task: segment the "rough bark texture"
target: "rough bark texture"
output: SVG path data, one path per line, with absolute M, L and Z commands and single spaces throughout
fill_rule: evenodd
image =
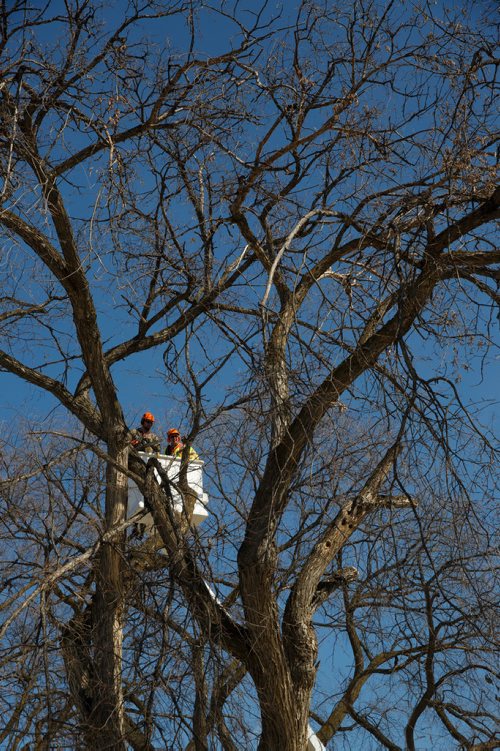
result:
M 101 548 L 96 576 L 96 589 L 92 610 L 92 622 L 95 667 L 93 692 L 95 701 L 89 722 L 95 729 L 96 742 L 103 748 L 109 748 L 115 751 L 125 751 L 122 670 L 122 653 L 124 606 L 123 550 L 125 538 L 122 532 L 113 542 L 105 543 Z M 108 464 L 106 479 L 106 528 L 110 529 L 124 521 L 126 514 L 128 492 L 127 477 L 114 466 Z M 123 466 L 127 466 L 128 454 L 128 447 L 116 452 L 115 459 Z

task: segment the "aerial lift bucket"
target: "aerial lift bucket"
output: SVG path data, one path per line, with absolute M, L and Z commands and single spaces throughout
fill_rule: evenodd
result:
M 200 460 L 191 460 L 187 468 L 187 483 L 196 496 L 193 514 L 191 521 L 192 525 L 197 526 L 209 516 L 206 508 L 208 501 L 208 496 L 203 490 L 203 474 L 202 470 L 204 462 Z M 146 463 L 153 456 L 157 459 L 162 468 L 166 473 L 171 483 L 171 488 L 174 512 L 182 515 L 184 509 L 182 495 L 178 489 L 179 475 L 181 463 L 180 458 L 158 454 L 150 454 L 139 451 L 139 455 Z M 144 512 L 147 508 L 142 494 L 134 481 L 129 478 L 128 483 L 128 501 L 127 518 L 131 518 L 136 515 Z M 144 525 L 149 533 L 154 525 L 153 518 L 149 512 L 140 518 L 140 523 Z M 154 469 L 155 476 L 159 484 L 161 484 L 160 474 Z

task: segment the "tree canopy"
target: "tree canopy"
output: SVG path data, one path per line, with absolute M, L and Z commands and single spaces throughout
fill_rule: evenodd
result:
M 492 749 L 498 746 L 495 721 L 495 445 L 487 411 L 471 390 L 491 369 L 498 326 L 497 169 L 496 34 L 491 4 L 367 0 L 276 3 L 182 0 L 29 2 L 13 0 L 0 8 L 0 338 L 0 380 L 14 376 L 40 394 L 40 410 L 5 428 L 0 445 L 1 691 L 0 743 L 11 749 L 134 749 L 303 751 L 310 742 L 337 749 Z M 194 530 L 184 452 L 179 483 L 187 513 L 173 515 L 166 486 L 155 481 L 154 466 L 130 447 L 130 430 L 141 410 L 153 410 L 163 437 L 174 422 L 202 457 L 211 516 Z M 126 510 L 129 477 L 142 489 L 158 534 L 140 540 Z

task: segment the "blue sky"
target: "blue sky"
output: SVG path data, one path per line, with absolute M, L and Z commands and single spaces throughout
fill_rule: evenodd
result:
M 160 351 L 151 351 L 146 354 L 132 357 L 127 363 L 114 366 L 113 373 L 127 417 L 133 423 L 146 408 L 155 411 L 165 430 L 175 416 L 176 408 L 162 381 L 161 375 L 164 369 Z M 44 419 L 50 415 L 55 406 L 53 398 L 8 374 L 1 373 L 2 391 L 2 418 L 6 426 L 27 415 Z M 500 381 L 500 371 L 498 359 L 491 362 L 488 368 L 481 372 L 479 360 L 470 363 L 470 370 L 462 374 L 461 390 L 466 402 L 485 405 L 484 420 L 491 421 L 496 412 L 490 403 L 497 397 L 497 385 Z M 230 40 L 236 42 L 236 26 L 206 9 L 201 33 L 197 40 L 197 47 L 205 54 L 213 54 Z M 185 19 L 176 16 L 153 26 L 144 24 L 144 32 L 160 46 L 174 38 L 177 43 L 187 32 Z M 116 340 L 122 333 L 122 316 L 118 312 L 115 321 L 107 310 L 102 320 L 104 338 L 109 331 L 110 340 Z M 124 5 L 118 2 L 113 5 L 108 4 L 107 16 L 110 24 L 115 24 L 117 16 L 114 7 L 118 10 Z M 491 7 L 488 2 L 470 4 L 472 14 L 478 14 Z M 48 45 L 54 43 L 53 26 L 45 32 L 42 26 L 40 30 L 41 39 L 45 34 Z M 52 0 L 50 7 L 51 12 L 65 9 L 62 0 Z M 217 393 L 217 401 L 225 384 L 223 378 L 211 385 Z M 250 19 L 255 8 L 250 2 L 246 11 L 240 6 L 242 17 Z M 80 206 L 74 204 L 70 209 L 83 220 L 87 211 L 82 212 Z M 423 363 L 428 354 L 426 346 L 423 342 L 419 349 Z M 89 206 L 92 202 L 92 195 L 95 191 L 91 188 Z M 293 17 L 293 6 L 286 5 Z M 272 14 L 274 7 L 270 6 L 267 14 Z M 433 6 L 439 12 L 440 3 Z M 282 25 L 287 23 L 284 15 Z M 427 367 L 423 364 L 424 374 Z

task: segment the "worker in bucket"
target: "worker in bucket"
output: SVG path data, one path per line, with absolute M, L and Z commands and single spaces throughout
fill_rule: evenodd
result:
M 165 450 L 165 455 L 181 458 L 183 450 L 185 446 L 179 430 L 175 428 L 171 428 L 167 434 L 167 446 Z M 189 449 L 189 461 L 196 460 L 199 458 L 195 450 L 191 446 Z
M 146 412 L 142 415 L 140 427 L 136 428 L 131 431 L 131 446 L 140 451 L 148 453 L 160 453 L 160 438 L 151 430 L 153 426 L 155 419 L 152 413 Z

